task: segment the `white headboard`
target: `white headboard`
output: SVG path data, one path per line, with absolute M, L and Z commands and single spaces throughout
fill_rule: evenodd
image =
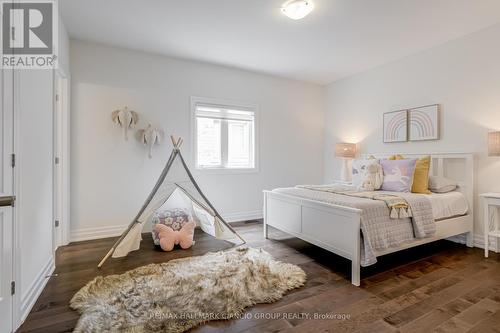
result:
M 468 214 L 473 214 L 474 200 L 474 155 L 471 153 L 443 153 L 427 154 L 405 153 L 368 153 L 360 155 L 363 159 L 372 156 L 380 159 L 399 154 L 409 158 L 419 158 L 431 155 L 431 160 L 430 175 L 439 176 L 443 176 L 454 180 L 458 182 L 459 186 L 458 190 L 466 196 L 469 204 L 469 210 Z

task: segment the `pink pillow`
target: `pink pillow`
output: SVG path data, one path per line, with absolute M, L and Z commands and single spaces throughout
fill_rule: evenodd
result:
M 192 246 L 194 242 L 193 240 L 195 225 L 194 221 L 190 221 L 183 226 L 180 230 L 176 231 L 170 227 L 162 224 L 156 224 L 154 228 L 159 237 L 162 250 L 167 251 L 171 251 L 175 245 L 180 245 L 181 249 L 186 249 Z

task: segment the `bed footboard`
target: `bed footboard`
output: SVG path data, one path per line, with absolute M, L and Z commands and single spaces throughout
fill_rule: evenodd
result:
M 264 191 L 264 237 L 268 239 L 268 226 L 271 226 L 322 248 L 351 260 L 352 264 L 352 272 L 351 281 L 355 286 L 360 286 L 360 218 L 361 210 L 354 208 L 320 202 L 269 191 Z

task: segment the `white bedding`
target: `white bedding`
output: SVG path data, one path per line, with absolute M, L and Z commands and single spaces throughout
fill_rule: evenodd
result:
M 468 203 L 466 198 L 464 194 L 460 192 L 456 191 L 445 193 L 440 193 L 424 194 L 430 200 L 433 212 L 433 216 L 435 220 L 440 220 L 450 218 L 456 216 L 465 215 L 468 210 Z

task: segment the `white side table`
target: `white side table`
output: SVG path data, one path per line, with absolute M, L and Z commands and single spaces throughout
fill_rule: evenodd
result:
M 500 193 L 485 193 L 480 195 L 481 199 L 482 198 L 484 214 L 483 219 L 484 235 L 485 257 L 488 257 L 489 243 L 489 236 L 500 238 L 500 233 L 497 214 L 491 214 L 491 209 L 494 208 L 498 209 L 500 206 Z M 491 216 L 493 216 L 493 229 L 494 230 L 490 231 Z M 498 238 L 497 240 L 497 251 L 498 249 Z

